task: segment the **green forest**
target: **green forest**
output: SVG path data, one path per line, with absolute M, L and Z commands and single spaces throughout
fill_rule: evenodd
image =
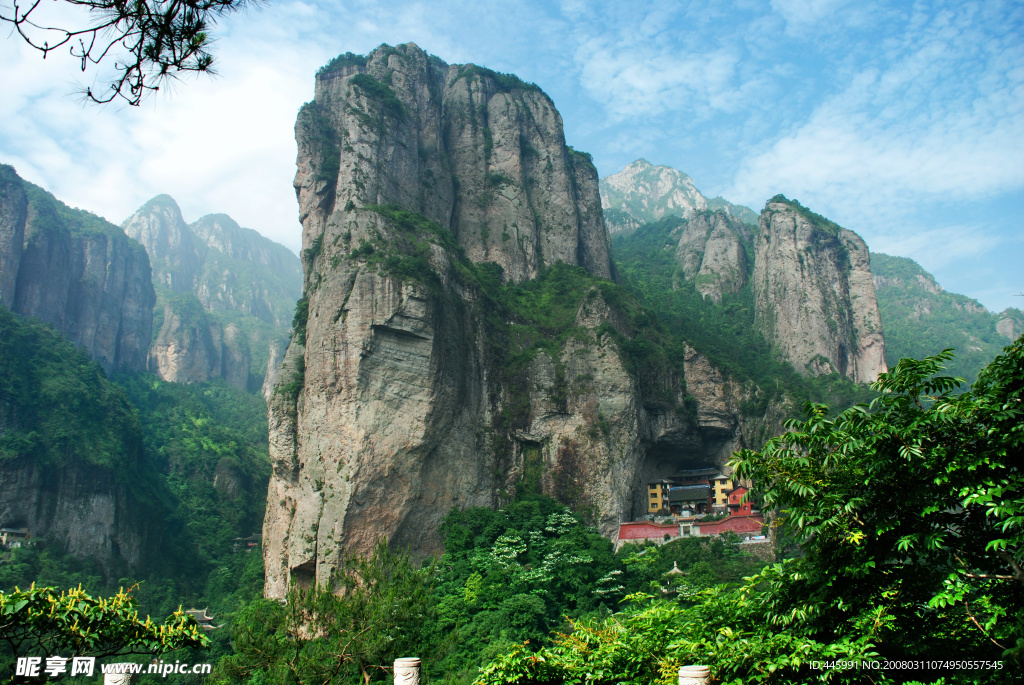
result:
M 723 682 L 796 682 L 824 676 L 828 682 L 862 682 L 856 669 L 811 673 L 811 660 L 939 660 L 955 655 L 1003 665 L 976 673 L 934 668 L 926 682 L 1014 682 L 1024 646 L 1019 566 L 1024 520 L 1024 486 L 1019 471 L 1024 425 L 1019 407 L 1024 391 L 1024 340 L 1006 349 L 966 392 L 942 372 L 952 354 L 905 362 L 875 383 L 873 402 L 840 412 L 816 403 L 761 450 L 736 453 L 735 472 L 757 483 L 755 499 L 776 516 L 777 557 L 768 564 L 733 537 L 681 539 L 664 545 L 625 545 L 618 551 L 568 507 L 527 490 L 505 508 L 452 510 L 441 525 L 446 552 L 435 559 L 415 560 L 382 542 L 369 558 L 349 557 L 331 589 L 293 589 L 286 603 L 262 599 L 262 556 L 234 546 L 234 539 L 259 530 L 268 469 L 262 401 L 218 384 L 180 386 L 145 375 L 106 379 L 99 368 L 46 326 L 4 312 L 2 340 L 27 343 L 5 348 L 4 407 L 17 398 L 24 428 L 10 439 L 33 440 L 41 415 L 72 411 L 76 401 L 100 402 L 106 418 L 89 424 L 68 422 L 61 450 L 43 440 L 32 444 L 42 460 L 78 458 L 68 445 L 94 445 L 91 467 L 133 474 L 126 482 L 153 488 L 135 492 L 161 527 L 160 550 L 140 577 L 104 577 L 102 570 L 50 546 L 13 549 L 0 564 L 0 588 L 76 587 L 100 597 L 127 588 L 141 613 L 164 618 L 180 607 L 207 607 L 219 625 L 198 649 L 171 641 L 163 658 L 214 662 L 216 683 L 389 682 L 389 664 L 399 656 L 420 655 L 426 683 L 670 683 L 682 663 L 703 663 Z M 115 428 L 131 438 L 133 462 L 116 462 L 104 436 Z M 76 385 L 75 392 L 25 393 L 25 382 L 50 388 L 51 376 Z M 904 682 L 898 671 L 876 671 L 874 682 Z M 524 304 L 564 277 L 517 295 Z
M 685 278 L 669 246 L 685 220 L 670 216 L 613 241 L 619 283 L 561 263 L 544 267 L 532 281 L 505 284 L 499 264 L 469 261 L 450 232 L 421 215 L 391 205 L 365 206 L 397 229 L 390 242 L 364 242 L 346 256 L 399 281 L 415 282 L 444 298 L 443 282 L 429 260 L 433 245 L 452 255 L 453 274 L 475 295 L 486 337 L 495 352 L 489 371 L 509 395 L 497 424 L 508 434 L 529 426 L 529 364 L 540 353 L 554 360 L 553 405 L 564 407 L 571 392 L 561 355 L 568 342 L 609 337 L 629 374 L 648 389 L 644 403 L 685 413 L 693 407 L 665 390 L 665 371 L 682 379 L 687 344 L 696 347 L 727 376 L 757 390 L 741 411 L 755 417 L 773 403 L 804 410 L 760 448 L 737 451 L 729 467 L 755 487 L 749 496 L 771 522 L 773 544 L 750 545 L 734 534 L 616 547 L 591 526 L 594 511 L 541 494 L 539 467 L 525 470 L 514 497 L 500 508 L 451 509 L 439 529 L 444 554 L 422 560 L 381 540 L 369 557 L 349 555 L 323 587 L 292 587 L 285 601 L 264 599 L 262 550 L 248 538 L 261 532 L 270 471 L 266 405 L 261 397 L 218 382 L 177 385 L 147 373 L 105 375 L 100 366 L 46 324 L 0 309 L 0 458 L 8 474 L 49 474 L 40 481 L 47 492 L 76 477 L 108 487 L 124 501 L 128 526 L 147 532 L 134 567 L 112 543 L 107 563 L 72 553 L 56 538 L 0 552 L 0 669 L 13 671 L 14 660 L 34 647 L 59 653 L 214 664 L 213 675 L 176 675 L 185 683 L 390 683 L 395 658 L 420 656 L 424 681 L 465 685 L 588 683 L 593 685 L 674 683 L 680 665 L 708 665 L 716 683 L 865 682 L 858 668 L 820 668 L 814 663 L 921 662 L 912 679 L 896 668 L 872 669 L 871 682 L 1011 683 L 1024 664 L 1022 413 L 1024 338 L 1002 351 L 991 314 L 972 310 L 971 301 L 928 287 L 928 276 L 910 260 L 874 255 L 877 270 L 889 284 L 879 290 L 880 307 L 901 319 L 891 325 L 890 371 L 868 388 L 837 375 L 805 377 L 781 360 L 755 328 L 751 285 L 714 303 Z M 576 325 L 579 308 L 598 300 L 616 313 L 616 321 L 592 331 Z M 195 296 L 164 293 L 179 317 L 209 317 Z M 962 332 L 968 353 L 940 352 L 952 327 Z M 297 302 L 292 333 L 304 339 L 309 299 Z M 185 609 L 201 609 L 214 617 L 212 630 L 201 630 Z M 977 670 L 943 666 L 952 657 L 990 664 Z M 793 205 L 827 230 L 839 229 L 793 201 Z M 296 400 L 302 385 L 294 381 L 277 389 Z M 303 258 L 318 259 L 323 242 L 314 242 Z M 259 386 L 259 361 L 250 374 L 250 391 Z M 148 685 L 163 678 L 145 674 L 136 681 Z

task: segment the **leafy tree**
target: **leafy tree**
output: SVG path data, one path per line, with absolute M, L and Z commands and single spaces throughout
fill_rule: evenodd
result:
M 971 390 L 957 395 L 958 379 L 938 376 L 949 351 L 921 361 L 905 360 L 874 385 L 883 394 L 868 406 L 856 406 L 831 419 L 823 405 L 807 405 L 807 419 L 790 421 L 787 433 L 768 442 L 762 451 L 741 451 L 734 460 L 737 477 L 753 479 L 764 505 L 801 544 L 804 556 L 767 567 L 736 589 L 719 586 L 666 600 L 635 592 L 627 609 L 609 617 L 577 621 L 549 647 L 534 653 L 517 647 L 484 668 L 476 683 L 671 683 L 676 669 L 687 662 L 707 664 L 718 683 L 864 682 L 864 672 L 858 669 L 810 671 L 808 661 L 911 659 L 927 661 L 960 658 L 985 660 L 994 666 L 983 670 L 926 672 L 930 680 L 943 675 L 941 682 L 1015 682 L 1024 650 L 1024 531 L 1024 483 L 1022 477 L 1024 337 L 985 369 Z M 871 670 L 871 682 L 893 682 L 907 673 Z
M 110 598 L 93 598 L 80 588 L 63 591 L 32 585 L 29 589 L 0 592 L 0 639 L 10 651 L 9 657 L 49 655 L 102 657 L 127 654 L 161 654 L 168 651 L 188 647 L 203 647 L 209 642 L 193 618 L 180 610 L 171 615 L 163 625 L 139 618 L 135 600 L 129 591 L 122 590 Z
M 873 386 L 883 394 L 868 407 L 857 406 L 832 419 L 823 405 L 807 405 L 807 420 L 790 422 L 787 433 L 768 442 L 761 452 L 741 451 L 735 462 L 737 476 L 756 482 L 764 507 L 774 510 L 803 543 L 802 579 L 789 585 L 776 602 L 798 613 L 803 621 L 830 630 L 864 610 L 877 612 L 876 643 L 890 655 L 936 656 L 968 650 L 972 654 L 1006 655 L 1020 662 L 1024 646 L 1024 476 L 1021 472 L 1024 437 L 1024 339 L 1019 339 L 985 369 L 971 390 L 955 395 L 960 380 L 937 375 L 951 356 L 950 350 L 920 361 L 905 359 Z
M 219 682 L 244 681 L 314 683 L 349 682 L 357 676 L 367 685 L 372 681 L 383 681 L 395 658 L 424 650 L 436 654 L 439 637 L 433 630 L 432 567 L 413 567 L 407 553 L 393 553 L 382 538 L 370 557 L 348 556 L 334 582 L 307 589 L 292 587 L 284 606 L 271 600 L 260 600 L 251 604 L 242 612 L 233 629 L 234 654 L 219 663 L 216 676 Z
M 106 90 L 99 93 L 88 87 L 84 95 L 93 102 L 106 103 L 118 98 L 137 106 L 148 91 L 157 91 L 164 80 L 189 72 L 212 72 L 213 57 L 209 50 L 212 40 L 208 31 L 222 16 L 254 4 L 254 0 L 108 0 L 63 0 L 66 4 L 88 10 L 87 18 L 79 25 L 67 27 L 50 26 L 44 18 L 39 17 L 41 0 L 30 0 L 23 4 L 14 0 L 8 13 L 0 13 L 0 20 L 10 23 L 26 43 L 46 56 L 52 51 L 67 47 L 71 56 L 80 60 L 82 72 L 105 59 L 114 59 L 115 76 Z

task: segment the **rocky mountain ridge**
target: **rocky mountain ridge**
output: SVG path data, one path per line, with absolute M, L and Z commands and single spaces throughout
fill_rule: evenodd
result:
M 674 251 L 682 279 L 691 283 L 698 293 L 720 305 L 725 294 L 738 295 L 748 284 L 753 290 L 754 324 L 781 357 L 803 375 L 839 374 L 859 383 L 871 382 L 886 369 L 884 343 L 866 246 L 860 237 L 781 195 L 769 200 L 755 224 L 736 218 L 751 211 L 719 199 L 709 203 L 696 189 L 688 175 L 673 169 L 639 160 L 601 181 L 602 203 L 618 216 L 630 217 L 629 230 L 619 230 L 618 237 L 644 239 L 640 233 L 670 229 L 663 249 Z
M 301 292 L 301 262 L 289 250 L 249 229 L 242 228 L 227 215 L 213 213 L 187 225 L 176 202 L 166 194 L 152 198 L 121 225 L 127 234 L 145 247 L 150 257 L 156 286 L 155 335 L 149 353 L 148 368 L 166 380 L 189 383 L 222 378 L 236 388 L 255 390 L 274 376 L 285 346 L 295 303 Z
M 328 579 L 346 550 L 367 552 L 381 535 L 422 555 L 438 550 L 437 523 L 452 506 L 497 505 L 525 487 L 551 494 L 581 510 L 606 534 L 645 508 L 645 480 L 688 461 L 723 463 L 729 452 L 783 417 L 777 407 L 748 417 L 739 408 L 756 390 L 726 378 L 698 352 L 666 337 L 653 319 L 616 283 L 600 206 L 597 174 L 587 155 L 568 148 L 555 106 L 536 86 L 472 65 L 450 65 L 410 44 L 380 47 L 365 57 L 345 54 L 318 72 L 315 100 L 301 109 L 295 129 L 299 152 L 295 182 L 303 228 L 305 292 L 269 411 L 272 473 L 264 531 L 267 596 L 283 596 L 292 581 L 303 585 Z
M 152 327 L 152 312 L 155 296 L 150 278 L 150 266 L 144 250 L 115 226 L 88 212 L 69 208 L 45 191 L 21 179 L 11 166 L 0 165 L 0 304 L 17 313 L 38 318 L 54 326 L 71 341 L 82 347 L 109 372 L 116 370 L 136 370 L 145 368 Z
M 688 175 L 674 168 L 662 165 L 654 165 L 644 159 L 638 159 L 627 166 L 621 171 L 601 179 L 600 190 L 608 231 L 611 236 L 630 233 L 643 224 L 657 221 L 667 216 L 676 216 L 689 220 L 702 211 L 721 211 L 731 218 L 746 224 L 756 226 L 759 218 L 758 213 L 748 207 L 733 204 L 720 197 L 708 199 L 698 190 Z
M 975 379 L 979 370 L 993 359 L 1004 346 L 1024 333 L 1024 313 L 1019 309 L 1009 308 L 1000 313 L 991 312 L 977 301 L 966 296 L 948 292 L 931 275 L 912 259 L 872 252 L 871 259 L 873 277 L 886 337 L 886 349 L 889 366 L 895 365 L 901 357 L 921 358 L 949 347 L 956 348 L 956 356 L 947 370 L 952 375 L 963 377 L 969 382 Z

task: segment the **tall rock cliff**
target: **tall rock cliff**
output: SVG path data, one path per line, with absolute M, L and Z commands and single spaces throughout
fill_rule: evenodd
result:
M 678 237 L 676 259 L 681 266 L 685 278 L 693 281 L 698 292 L 720 304 L 724 293 L 738 293 L 747 282 L 750 270 L 752 237 L 751 227 L 737 220 L 723 210 L 696 213 L 689 221 L 684 221 L 673 233 L 673 237 Z
M 317 74 L 315 100 L 301 108 L 295 128 L 299 151 L 295 184 L 303 228 L 305 292 L 269 409 L 272 474 L 263 536 L 268 596 L 283 596 L 291 582 L 327 581 L 346 549 L 367 552 L 380 535 L 421 555 L 439 550 L 438 523 L 452 506 L 497 505 L 522 488 L 540 490 L 585 511 L 606 535 L 646 507 L 644 482 L 688 463 L 723 462 L 749 431 L 737 409 L 750 390 L 728 381 L 695 350 L 667 342 L 655 323 L 614 283 L 595 170 L 588 156 L 566 147 L 558 112 L 538 87 L 471 65 L 449 65 L 408 44 L 335 59 Z
M 802 374 L 816 375 L 836 372 L 860 383 L 872 382 L 887 369 L 881 321 L 875 295 L 867 246 L 859 236 L 781 196 L 770 199 L 762 213 L 757 233 L 752 281 L 755 300 L 755 324 L 773 346 Z
M 189 225 L 184 220 L 176 202 L 165 194 L 151 199 L 122 224 L 126 233 L 144 245 L 151 259 L 157 295 L 155 313 L 156 331 L 149 355 L 149 369 L 166 380 L 190 383 L 222 378 L 237 388 L 254 390 L 262 387 L 268 367 L 277 369 L 295 304 L 301 293 L 301 265 L 299 259 L 286 248 L 249 229 L 244 229 L 224 214 L 208 215 Z
M 152 327 L 152 310 L 155 298 L 150 278 L 150 266 L 145 251 L 119 228 L 88 212 L 69 208 L 41 189 L 21 179 L 10 166 L 0 165 L 0 304 L 20 314 L 37 317 L 53 325 L 70 340 L 83 348 L 109 372 L 116 369 L 133 370 L 145 368 Z

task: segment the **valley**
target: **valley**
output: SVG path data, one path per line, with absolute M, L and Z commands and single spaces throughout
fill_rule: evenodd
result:
M 539 86 L 472 64 L 449 64 L 409 43 L 339 56 L 316 72 L 314 98 L 297 113 L 295 190 L 303 238 L 299 256 L 221 213 L 187 222 L 173 197 L 156 195 L 118 226 L 61 201 L 0 165 L 0 533 L 0 592 L 37 583 L 105 593 L 133 585 L 144 611 L 163 618 L 181 604 L 204 618 L 214 682 L 386 682 L 389 662 L 410 652 L 434 655 L 425 677 L 447 682 L 562 682 L 591 655 L 566 636 L 590 634 L 595 654 L 608 645 L 607 621 L 654 625 L 644 677 L 697 653 L 739 679 L 748 666 L 733 644 L 711 648 L 712 613 L 763 641 L 777 669 L 799 669 L 787 639 L 852 658 L 878 647 L 895 656 L 932 655 L 958 641 L 993 657 L 992 635 L 964 628 L 960 613 L 925 612 L 943 638 L 928 646 L 898 641 L 938 586 L 931 569 L 948 569 L 918 525 L 885 522 L 885 514 L 930 498 L 915 521 L 968 510 L 970 520 L 934 525 L 971 528 L 987 546 L 959 541 L 976 565 L 956 582 L 995 578 L 1006 563 L 985 552 L 1014 544 L 996 536 L 994 518 L 1017 515 L 990 503 L 1017 492 L 1019 360 L 1024 313 L 1012 308 L 995 315 L 972 299 L 947 292 L 913 260 L 871 252 L 862 237 L 782 194 L 767 198 L 761 212 L 702 194 L 686 173 L 641 159 L 601 180 L 590 155 L 566 144 L 561 115 Z M 986 580 L 973 588 L 1003 641 L 1019 633 L 1006 611 L 1020 603 L 1011 590 Z M 809 613 L 805 626 L 771 636 L 757 632 L 779 617 L 764 588 Z M 896 594 L 914 593 L 882 626 L 863 632 L 871 600 Z M 958 501 L 929 470 L 940 453 L 971 496 Z M 852 602 L 831 586 L 829 559 L 865 591 Z M 899 467 L 892 452 L 927 486 L 900 502 Z M 917 575 L 905 557 L 916 543 L 928 572 Z M 661 639 L 681 621 L 692 630 L 672 645 Z M 954 445 L 976 445 L 984 463 L 971 463 Z M 967 384 L 934 380 L 943 365 Z M 947 348 L 957 356 L 911 363 Z M 814 592 L 832 614 L 813 615 Z M 878 580 L 882 567 L 907 578 Z

